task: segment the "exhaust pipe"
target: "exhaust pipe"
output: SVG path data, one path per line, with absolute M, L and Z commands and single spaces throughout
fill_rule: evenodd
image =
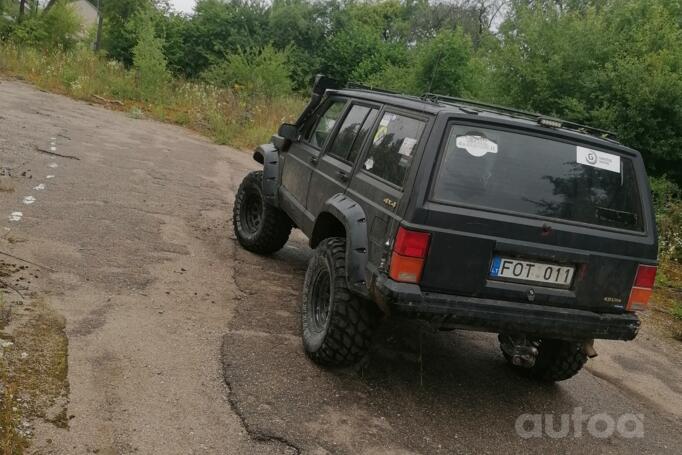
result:
M 525 368 L 532 368 L 535 364 L 539 352 L 537 347 L 524 336 L 513 336 L 500 334 L 498 337 L 503 352 L 509 356 L 510 360 L 513 365 Z
M 598 354 L 595 349 L 594 346 L 594 339 L 593 339 L 585 341 L 583 347 L 584 351 L 588 358 L 594 358 L 598 356 Z

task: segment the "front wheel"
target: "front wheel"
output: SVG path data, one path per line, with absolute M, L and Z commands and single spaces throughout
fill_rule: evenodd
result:
M 551 339 L 540 339 L 533 342 L 538 351 L 537 358 L 534 365 L 530 368 L 525 368 L 512 365 L 517 370 L 538 380 L 549 382 L 556 382 L 565 380 L 574 376 L 580 371 L 587 361 L 587 355 L 584 349 L 584 343 L 563 340 Z M 505 359 L 511 364 L 511 358 L 503 351 Z
M 235 234 L 240 244 L 247 250 L 260 254 L 271 254 L 281 249 L 288 240 L 292 227 L 291 220 L 284 212 L 266 202 L 262 190 L 262 170 L 249 173 L 244 179 L 237 192 L 233 209 L 233 226 Z
M 349 290 L 346 277 L 346 244 L 344 238 L 329 238 L 320 243 L 310 261 L 306 272 L 303 293 L 302 314 L 302 336 L 305 353 L 316 363 L 327 366 L 350 366 L 363 358 L 369 348 L 374 327 L 378 318 L 376 309 L 371 302 L 361 300 Z

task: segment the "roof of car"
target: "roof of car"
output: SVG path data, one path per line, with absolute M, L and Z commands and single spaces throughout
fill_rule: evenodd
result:
M 332 94 L 362 99 L 379 103 L 391 105 L 435 115 L 443 112 L 461 115 L 475 116 L 489 120 L 501 120 L 515 123 L 528 127 L 552 127 L 553 130 L 593 142 L 599 142 L 607 146 L 616 147 L 635 154 L 639 152 L 625 146 L 617 141 L 614 133 L 536 113 L 474 101 L 434 94 L 426 94 L 421 97 L 365 88 L 346 88 L 348 89 L 327 90 L 327 94 Z

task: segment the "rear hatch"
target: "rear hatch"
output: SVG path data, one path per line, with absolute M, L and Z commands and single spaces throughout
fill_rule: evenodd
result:
M 417 216 L 432 234 L 420 285 L 422 290 L 504 300 L 521 301 L 606 312 L 621 312 L 625 310 L 638 264 L 656 264 L 656 238 L 647 181 L 641 157 L 625 148 L 597 143 L 581 143 L 570 137 L 557 137 L 498 127 L 452 124 L 447 129 L 427 200 Z

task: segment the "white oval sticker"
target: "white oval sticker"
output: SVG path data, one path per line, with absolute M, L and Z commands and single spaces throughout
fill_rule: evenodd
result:
M 456 146 L 459 148 L 465 149 L 469 154 L 475 157 L 481 157 L 489 153 L 497 153 L 498 147 L 496 143 L 482 136 L 474 135 L 456 136 Z

